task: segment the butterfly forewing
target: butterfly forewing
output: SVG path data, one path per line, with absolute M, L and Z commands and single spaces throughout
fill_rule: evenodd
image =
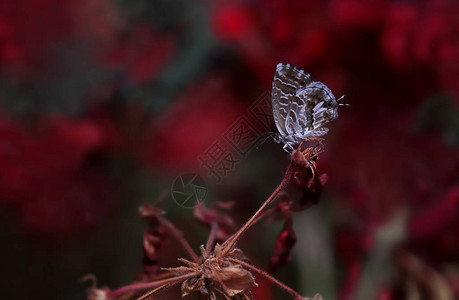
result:
M 308 84 L 312 81 L 310 75 L 292 65 L 281 63 L 277 65 L 272 86 L 272 98 L 273 114 L 276 126 L 281 136 L 285 136 L 287 133 L 285 126 L 285 121 L 291 109 L 292 99 L 298 89 Z
M 338 117 L 338 103 L 329 88 L 320 82 L 313 82 L 309 74 L 289 64 L 277 64 L 276 71 L 274 77 L 272 91 L 272 98 L 273 114 L 280 137 L 279 141 L 283 141 L 290 148 L 295 144 L 310 137 L 325 135 L 329 130 L 323 126 L 330 121 Z

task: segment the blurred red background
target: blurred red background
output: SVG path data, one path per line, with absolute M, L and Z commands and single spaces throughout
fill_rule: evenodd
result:
M 0 234 L 2 241 L 2 297 L 12 299 L 84 299 L 86 286 L 77 281 L 88 272 L 98 276 L 100 284 L 114 288 L 128 283 L 141 270 L 143 221 L 136 215 L 139 204 L 152 201 L 181 173 L 199 169 L 199 158 L 264 92 L 269 91 L 275 67 L 280 62 L 294 64 L 326 84 L 338 97 L 344 94 L 349 107 L 340 107 L 340 117 L 331 123 L 325 142 L 326 151 L 318 161 L 319 171 L 330 176 L 319 204 L 293 218 L 298 239 L 291 262 L 275 275 L 304 294 L 321 293 L 324 299 L 459 299 L 459 2 L 443 0 L 407 1 L 375 0 L 291 1 L 79 0 L 21 0 L 0 2 Z M 242 223 L 274 189 L 290 159 L 280 145 L 268 141 L 241 161 L 218 185 L 208 178 L 209 192 L 206 202 L 235 200 L 234 218 Z M 274 224 L 241 242 L 255 265 L 267 267 L 280 224 Z M 183 229 L 194 247 L 205 241 L 206 229 L 191 225 L 192 211 L 181 208 L 170 199 L 162 205 L 176 225 Z M 284 294 L 262 284 L 257 299 L 286 299 Z M 166 264 L 180 255 L 171 250 L 163 256 Z

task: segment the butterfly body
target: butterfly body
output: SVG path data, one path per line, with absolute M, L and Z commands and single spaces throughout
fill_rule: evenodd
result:
M 303 140 L 324 135 L 329 131 L 324 125 L 338 117 L 338 102 L 329 88 L 320 82 L 313 81 L 309 74 L 294 66 L 289 64 L 281 63 L 277 65 L 272 86 L 272 98 L 273 114 L 278 133 L 274 141 L 284 143 L 284 149 L 290 149 L 291 150 Z

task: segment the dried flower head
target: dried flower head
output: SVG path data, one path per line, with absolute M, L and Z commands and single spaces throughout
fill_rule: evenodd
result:
M 213 251 L 201 247 L 201 256 L 198 263 L 192 262 L 184 259 L 180 259 L 186 266 L 163 269 L 179 276 L 196 273 L 198 274 L 183 281 L 181 288 L 183 297 L 195 292 L 199 292 L 204 295 L 208 295 L 210 299 L 217 299 L 217 296 L 227 299 L 231 299 L 236 296 L 241 299 L 252 299 L 251 294 L 251 288 L 256 285 L 253 275 L 240 264 L 236 261 L 246 259 L 244 255 L 240 249 L 236 248 L 224 255 L 222 245 L 216 244 Z
M 257 286 L 255 275 L 261 276 L 288 292 L 297 300 L 311 299 L 303 297 L 296 292 L 267 273 L 249 263 L 242 250 L 237 247 L 237 242 L 246 231 L 266 215 L 277 210 L 277 206 L 267 210 L 267 206 L 277 199 L 279 194 L 290 182 L 293 174 L 299 168 L 315 169 L 315 160 L 319 151 L 315 146 L 302 151 L 298 150 L 294 153 L 294 159 L 290 164 L 281 183 L 273 193 L 243 226 L 232 235 L 227 231 L 235 223 L 228 214 L 217 213 L 216 208 L 228 209 L 233 205 L 218 202 L 209 210 L 201 206 L 196 209 L 195 214 L 197 219 L 211 228 L 207 243 L 200 247 L 200 256 L 196 254 L 178 229 L 164 217 L 164 212 L 151 205 L 141 205 L 140 214 L 147 220 L 149 225 L 144 235 L 144 251 L 149 263 L 153 263 L 154 268 L 147 268 L 138 278 L 139 282 L 111 291 L 107 289 L 99 289 L 94 286 L 89 290 L 88 299 L 93 300 L 112 300 L 123 299 L 127 296 L 132 297 L 137 295 L 137 300 L 145 299 L 175 285 L 181 285 L 181 296 L 184 297 L 193 293 L 198 293 L 212 300 L 220 299 L 231 300 L 248 300 L 253 299 L 252 288 Z M 271 268 L 275 269 L 289 261 L 290 251 L 294 244 L 295 236 L 293 230 L 289 207 L 282 213 L 287 220 L 283 232 L 279 235 L 274 256 L 276 261 L 271 261 Z M 189 259 L 177 258 L 183 265 L 171 268 L 159 268 L 157 252 L 162 246 L 164 237 L 174 237 L 188 253 Z M 150 290 L 143 295 L 139 296 L 140 291 Z M 316 295 L 313 299 L 320 300 L 320 295 Z M 164 272 L 157 274 L 157 270 Z
M 323 152 L 322 138 L 315 138 L 310 138 L 310 140 L 318 141 L 318 143 L 312 147 L 308 147 L 302 150 L 305 140 L 302 141 L 296 150 L 292 153 L 292 157 L 293 161 L 298 167 L 311 170 L 312 176 L 314 180 L 317 166 L 316 163 L 319 154 Z

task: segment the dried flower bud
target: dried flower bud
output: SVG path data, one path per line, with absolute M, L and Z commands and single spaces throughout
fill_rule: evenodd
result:
M 269 270 L 270 268 L 270 272 L 276 271 L 279 267 L 283 266 L 291 260 L 291 250 L 296 243 L 297 238 L 295 233 L 293 227 L 292 217 L 289 215 L 286 219 L 282 230 L 279 234 L 276 239 L 273 256 L 271 256 Z
M 301 169 L 310 170 L 314 179 L 315 175 L 316 167 L 316 162 L 319 154 L 324 151 L 321 143 L 322 139 L 318 138 L 313 139 L 319 141 L 315 146 L 305 148 L 303 151 L 302 149 L 305 141 L 302 141 L 296 150 L 293 152 L 292 157 L 293 163 L 297 166 L 298 170 L 297 171 L 301 172 Z M 295 176 L 296 178 L 296 173 Z

